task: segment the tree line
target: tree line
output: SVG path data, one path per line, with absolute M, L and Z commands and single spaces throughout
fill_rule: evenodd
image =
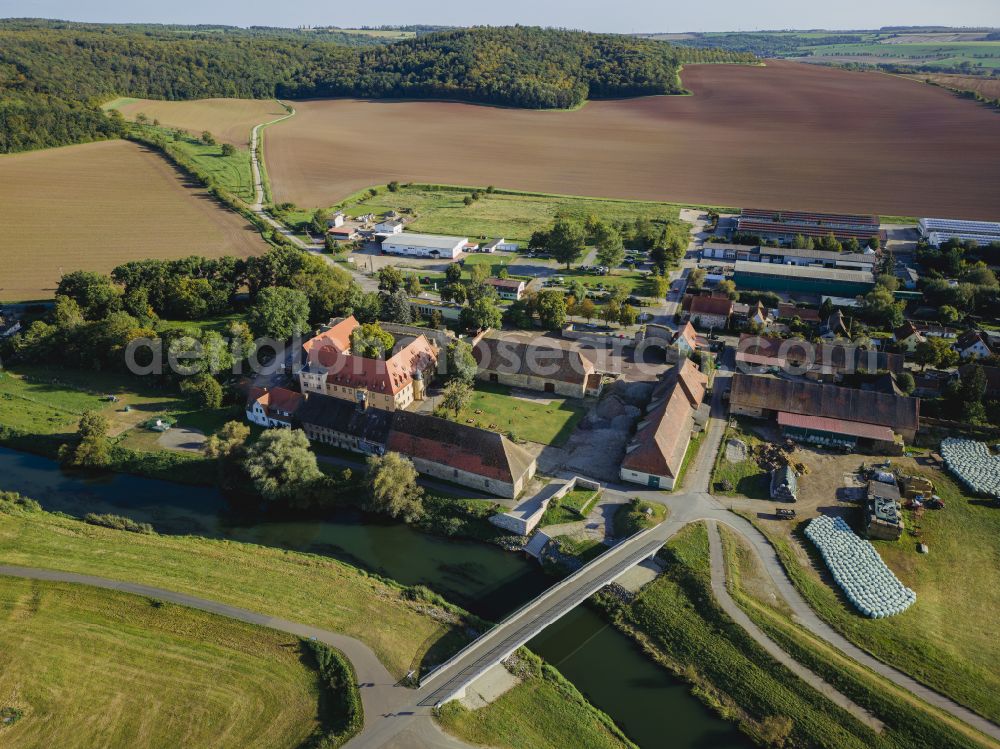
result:
M 485 27 L 440 31 L 389 44 L 345 45 L 345 35 L 200 30 L 177 27 L 113 26 L 36 21 L 0 23 L 0 153 L 117 136 L 122 124 L 103 115 L 98 105 L 118 95 L 180 100 L 210 97 L 293 98 L 332 96 L 442 98 L 529 108 L 569 108 L 595 98 L 681 93 L 678 49 L 662 42 L 626 36 L 523 27 Z M 683 54 L 688 61 L 729 61 L 734 55 L 723 51 L 689 50 Z

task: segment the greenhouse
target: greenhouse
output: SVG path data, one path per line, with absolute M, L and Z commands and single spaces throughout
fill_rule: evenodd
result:
M 975 493 L 1000 498 L 1000 458 L 992 453 L 986 444 L 970 440 L 957 438 L 947 438 L 941 442 L 941 454 L 948 468 L 966 488 Z
M 869 618 L 883 618 L 903 612 L 917 600 L 915 592 L 904 586 L 885 564 L 871 543 L 858 537 L 843 519 L 826 516 L 819 516 L 811 521 L 806 528 L 806 536 L 816 545 L 835 580 L 858 611 Z

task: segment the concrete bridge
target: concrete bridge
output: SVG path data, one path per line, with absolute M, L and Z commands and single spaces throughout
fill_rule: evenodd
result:
M 539 633 L 627 570 L 656 554 L 676 529 L 671 522 L 641 532 L 610 549 L 503 620 L 450 659 L 421 678 L 419 706 L 432 706 L 463 696 L 466 688 L 487 670 L 505 659 Z

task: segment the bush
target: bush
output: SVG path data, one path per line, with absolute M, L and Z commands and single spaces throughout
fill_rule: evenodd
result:
M 40 504 L 36 501 L 29 498 L 23 497 L 17 492 L 5 492 L 0 492 L 0 512 L 7 514 L 17 514 L 23 512 L 34 512 L 42 510 Z
M 321 725 L 301 746 L 307 749 L 334 749 L 343 745 L 361 730 L 364 720 L 363 707 L 357 687 L 357 679 L 352 665 L 340 652 L 314 640 L 303 641 L 303 646 L 315 659 L 325 699 L 319 702 L 325 708 L 319 717 Z
M 94 525 L 125 531 L 137 533 L 155 535 L 155 531 L 150 523 L 141 523 L 120 515 L 88 513 L 84 518 L 84 522 Z

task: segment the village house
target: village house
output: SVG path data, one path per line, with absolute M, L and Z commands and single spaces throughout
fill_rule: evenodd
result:
M 790 303 L 779 303 L 777 317 L 783 320 L 793 320 L 797 318 L 802 322 L 811 325 L 818 326 L 822 320 L 818 309 L 807 307 L 800 307 Z
M 338 211 L 328 216 L 326 223 L 328 229 L 340 227 L 344 225 L 345 221 L 345 216 L 342 211 Z
M 918 331 L 914 324 L 907 319 L 904 323 L 893 331 L 893 340 L 902 349 L 909 353 L 913 353 L 916 349 L 918 345 L 926 340 L 925 336 Z
M 485 283 L 495 289 L 498 295 L 501 300 L 516 301 L 521 299 L 527 287 L 526 281 L 521 280 L 511 279 L 490 278 L 485 281 Z
M 423 475 L 444 480 L 501 497 L 515 498 L 522 492 L 535 474 L 536 462 L 529 452 L 498 433 L 454 422 L 428 414 L 398 410 L 386 411 L 369 407 L 363 402 L 355 402 L 311 392 L 298 409 L 296 419 L 310 440 L 364 455 L 382 455 L 389 451 L 399 453 L 412 461 L 416 470 Z
M 569 397 L 581 398 L 591 395 L 599 395 L 602 387 L 602 378 L 589 358 L 576 349 L 554 341 L 542 343 L 521 341 L 494 335 L 485 335 L 473 342 L 473 353 L 478 365 L 478 377 L 485 381 Z
M 727 328 L 734 311 L 733 301 L 726 296 L 686 296 L 682 302 L 682 308 L 690 322 L 697 328 L 703 329 L 710 328 Z
M 299 374 L 300 390 L 306 395 L 318 393 L 389 411 L 406 408 L 424 398 L 424 378 L 433 377 L 439 354 L 437 345 L 422 335 L 398 337 L 395 351 L 383 359 L 358 356 L 351 353 L 351 335 L 361 324 L 352 316 L 331 323 L 303 344 L 306 362 Z
M 620 469 L 622 480 L 656 489 L 672 489 L 680 474 L 695 423 L 695 413 L 704 400 L 707 379 L 692 361 L 685 359 L 668 372 L 656 388 L 646 414 L 637 426 L 635 435 L 627 447 Z
M 303 397 L 300 393 L 284 388 L 277 388 L 267 389 L 254 387 L 250 389 L 248 393 L 245 408 L 246 419 L 252 423 L 264 427 L 271 428 L 275 427 L 290 428 L 294 418 L 303 401 Z
M 992 352 L 986 335 L 980 331 L 974 330 L 969 330 L 958 337 L 954 344 L 954 348 L 958 353 L 962 360 L 985 358 L 991 356 Z
M 356 228 L 352 226 L 339 225 L 328 229 L 327 234 L 333 239 L 337 241 L 350 241 L 358 238 L 359 234 Z

